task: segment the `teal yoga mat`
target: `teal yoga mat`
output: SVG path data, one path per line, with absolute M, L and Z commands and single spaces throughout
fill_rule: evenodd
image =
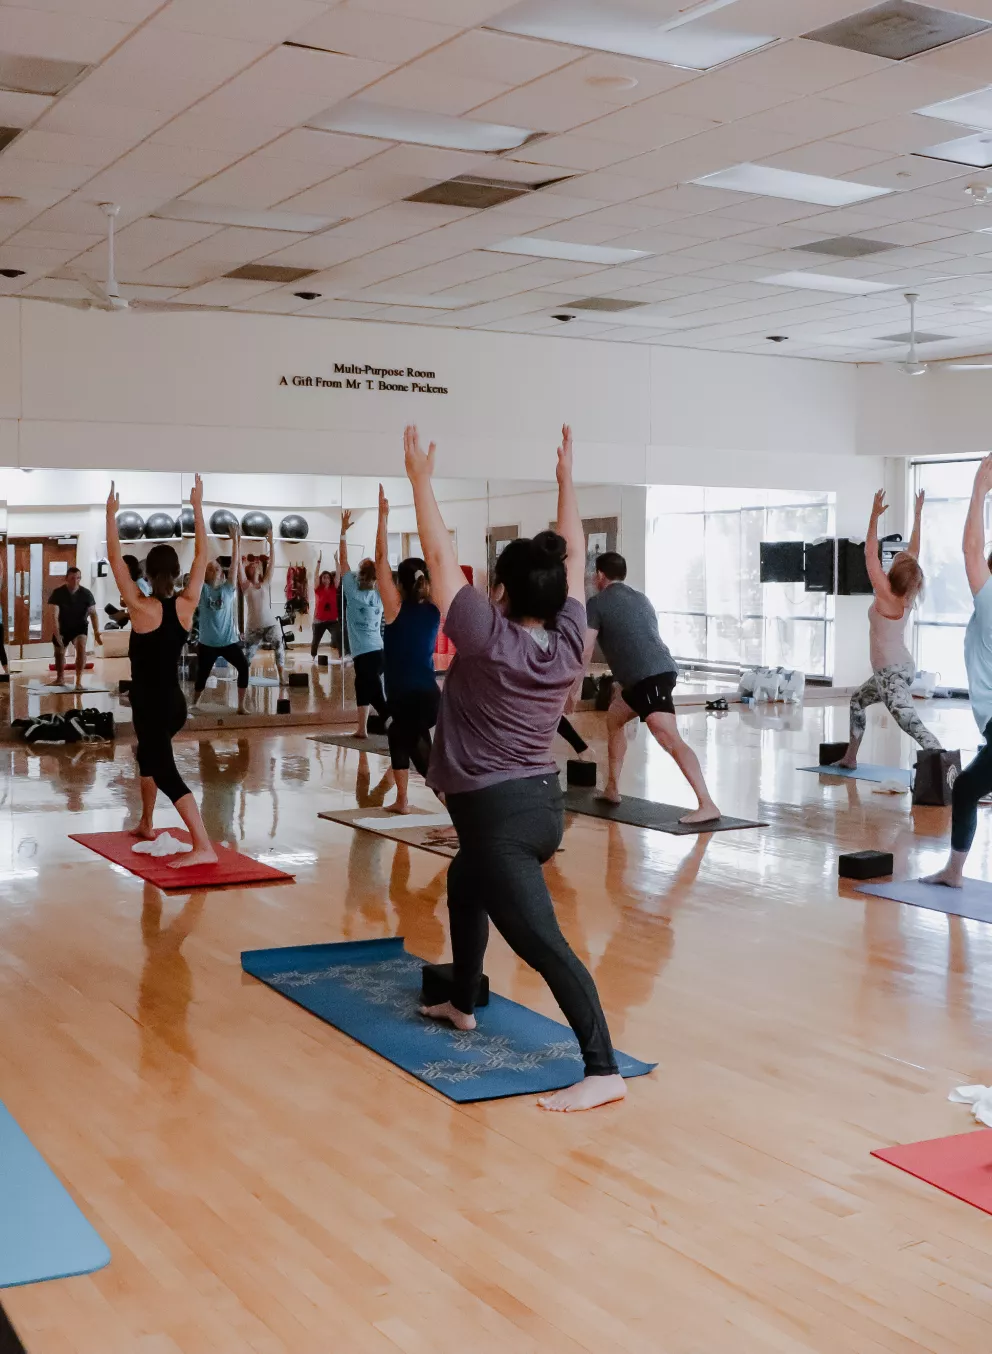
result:
M 106 1266 L 111 1258 L 109 1250 L 42 1157 L 4 1106 L 0 1103 L 0 1288 L 15 1286 L 90 1273 Z

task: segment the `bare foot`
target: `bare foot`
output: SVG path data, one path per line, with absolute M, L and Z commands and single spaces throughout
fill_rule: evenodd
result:
M 698 809 L 680 817 L 679 822 L 684 825 L 697 825 L 715 821 L 721 817 L 720 809 L 711 801 L 702 805 Z
M 477 1023 L 474 1015 L 464 1013 L 448 1002 L 432 1006 L 421 1006 L 418 1011 L 422 1015 L 437 1020 L 449 1021 L 456 1029 L 467 1032 L 475 1029 Z
M 64 687 L 66 684 L 63 677 L 62 679 L 57 677 L 46 682 L 45 685 L 52 687 Z
M 177 870 L 187 868 L 216 863 L 217 859 L 217 854 L 212 846 L 207 848 L 200 848 L 179 856 L 169 863 L 169 868 Z
M 353 738 L 357 740 L 363 740 L 367 739 L 368 735 L 365 730 L 356 730 L 352 735 Z
M 625 1080 L 618 1074 L 605 1076 L 586 1076 L 583 1080 L 538 1101 L 539 1108 L 559 1112 L 569 1112 L 593 1109 L 626 1098 Z
M 594 797 L 598 800 L 603 801 L 616 805 L 620 805 L 622 801 L 621 795 L 616 785 L 612 783 L 608 783 L 601 792 Z
M 402 815 L 408 815 L 411 811 L 408 802 L 396 800 L 393 804 L 384 806 L 386 812 Z
M 943 886 L 960 890 L 963 886 L 963 876 L 950 868 L 946 866 L 944 869 L 930 876 L 920 877 L 920 882 L 927 884 Z
M 143 840 L 154 840 L 155 833 L 151 825 L 140 822 L 133 830 L 133 835 Z
M 835 763 L 829 765 L 839 769 L 857 769 L 857 759 L 846 756 Z

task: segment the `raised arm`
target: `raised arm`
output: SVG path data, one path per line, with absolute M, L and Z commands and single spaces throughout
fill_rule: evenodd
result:
M 431 442 L 426 453 L 422 450 L 416 426 L 408 426 L 404 433 L 405 467 L 412 486 L 419 534 L 431 582 L 432 594 L 441 611 L 446 614 L 455 595 L 469 584 L 458 564 L 453 545 L 437 504 L 432 483 L 435 455 L 435 444 Z
M 965 525 L 963 540 L 963 551 L 968 582 L 973 595 L 977 595 L 988 581 L 990 576 L 985 547 L 984 505 L 986 497 L 992 489 L 992 455 L 984 458 L 977 472 Z
M 388 557 L 388 517 L 389 507 L 382 484 L 379 485 L 378 518 L 375 552 L 375 566 L 377 586 L 382 603 L 385 623 L 390 624 L 399 613 L 402 601 L 401 595 L 393 577 Z
M 205 571 L 209 558 L 209 541 L 202 508 L 203 486 L 200 475 L 196 474 L 190 496 L 190 502 L 194 513 L 195 531 L 195 546 L 194 557 L 187 584 L 180 596 L 179 602 L 182 606 L 180 620 L 188 627 L 199 600 L 204 580 Z
M 875 495 L 865 542 L 865 554 L 867 570 L 876 598 L 880 597 L 884 600 L 894 600 L 889 585 L 887 576 L 881 565 L 879 556 L 878 523 L 886 508 L 884 490 L 878 490 Z
M 141 604 L 144 597 L 130 573 L 123 559 L 117 523 L 117 515 L 120 505 L 114 482 L 112 482 L 106 505 L 106 531 L 108 559 L 124 605 L 128 610 Z
M 350 571 L 346 535 L 352 523 L 352 510 L 342 510 L 341 517 L 339 552 L 339 571 L 342 576 Z
M 274 534 L 272 526 L 270 525 L 266 538 L 268 546 L 268 551 L 262 558 L 262 571 L 260 583 L 264 585 L 268 583 L 274 559 Z
M 242 571 L 241 552 L 241 537 L 240 526 L 236 523 L 230 528 L 231 550 L 231 563 L 226 573 L 228 582 L 236 583 L 240 588 Z
M 925 496 L 925 491 L 920 490 L 916 495 L 913 528 L 907 552 L 918 560 L 921 546 L 921 532 L 922 518 Z
M 573 481 L 573 453 L 571 428 L 567 425 L 562 426 L 562 441 L 558 451 L 557 477 L 558 483 L 558 502 L 557 525 L 559 534 L 565 539 L 567 547 L 566 569 L 569 596 L 585 604 L 585 569 L 586 557 L 585 538 Z

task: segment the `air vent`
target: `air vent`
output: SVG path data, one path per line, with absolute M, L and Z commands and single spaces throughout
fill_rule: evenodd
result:
M 907 59 L 992 27 L 988 21 L 903 0 L 888 1 L 803 35 L 808 39 L 896 61 Z
M 578 300 L 569 304 L 568 309 L 573 310 L 580 310 L 604 312 L 619 312 L 626 311 L 646 305 L 646 302 L 598 296 Z
M 834 237 L 789 248 L 799 252 L 810 252 L 850 259 L 871 255 L 899 247 L 890 243 L 852 236 L 850 237 Z
M 527 195 L 542 188 L 575 176 L 570 175 L 531 183 L 465 175 L 435 185 L 404 199 L 409 202 L 458 207 L 479 210 L 491 208 Z
M 951 336 L 921 332 L 917 332 L 914 339 L 918 345 L 936 342 L 947 341 Z M 904 344 L 909 344 L 914 336 L 908 332 L 899 334 L 884 336 L 880 336 L 877 341 Z
M 0 151 L 6 148 L 20 133 L 22 129 L 16 128 L 0 127 Z
M 246 264 L 222 276 L 231 279 L 279 283 L 292 283 L 311 275 L 317 270 L 265 264 Z
M 8 91 L 44 95 L 59 95 L 91 67 L 85 64 L 43 57 L 25 56 L 0 52 L 0 89 Z

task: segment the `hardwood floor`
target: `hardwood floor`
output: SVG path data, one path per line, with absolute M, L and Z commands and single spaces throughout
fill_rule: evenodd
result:
M 3 1303 L 31 1354 L 613 1354 L 975 1354 L 992 1346 L 992 1219 L 869 1157 L 872 1147 L 970 1129 L 968 1111 L 945 1101 L 953 1084 L 992 1080 L 992 927 L 857 895 L 836 881 L 837 852 L 872 845 L 894 850 L 899 872 L 932 868 L 946 850 L 947 814 L 874 793 L 870 782 L 829 785 L 795 768 L 815 759 L 818 741 L 844 737 L 847 710 L 839 703 L 784 715 L 680 716 L 725 812 L 770 819 L 770 828 L 689 839 L 576 818 L 548 874 L 566 932 L 597 978 L 617 1044 L 660 1068 L 630 1085 L 626 1104 L 571 1118 L 541 1114 L 532 1098 L 458 1107 L 240 972 L 241 949 L 403 933 L 410 949 L 432 960 L 445 955 L 444 860 L 316 818 L 373 790 L 386 763 L 286 733 L 182 740 L 179 767 L 204 798 L 208 827 L 248 851 L 293 857 L 296 886 L 165 897 L 68 840 L 67 833 L 120 828 L 135 788 L 129 751 L 0 749 L 8 768 L 0 805 L 0 1095 L 111 1247 L 113 1264 L 95 1276 L 3 1292 Z M 623 788 L 661 800 L 688 802 L 677 771 L 638 729 Z M 556 1015 L 545 985 L 494 939 L 486 966 L 497 991 Z M 966 706 L 933 704 L 924 716 L 948 746 L 974 747 L 978 736 Z M 909 742 L 875 709 L 864 760 L 910 764 Z M 992 879 L 991 815 L 984 809 L 970 872 Z M 602 756 L 601 716 L 576 718 Z

